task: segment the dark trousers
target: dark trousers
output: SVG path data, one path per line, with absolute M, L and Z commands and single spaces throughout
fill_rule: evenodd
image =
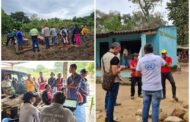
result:
M 71 41 L 73 45 L 75 44 L 74 33 L 71 38 Z
M 119 89 L 119 83 L 114 83 L 111 90 L 106 93 L 105 101 L 105 105 L 106 115 L 108 122 L 113 122 L 113 119 L 114 117 L 113 118 L 114 108 L 116 101 Z
M 38 52 L 40 51 L 39 46 L 39 45 L 38 41 L 37 36 L 32 36 L 32 42 L 33 52 L 36 52 L 36 48 Z
M 45 37 L 45 42 L 46 48 L 47 50 L 50 46 L 49 41 L 49 37 Z
M 7 37 L 6 46 L 8 46 L 10 40 L 15 41 L 15 38 L 13 37 L 9 37 L 8 39 Z M 13 43 L 15 43 L 14 41 Z
M 168 79 L 172 87 L 172 91 L 173 97 L 176 97 L 176 87 L 174 79 L 171 73 L 172 72 L 167 72 L 169 73 L 162 73 L 162 81 L 163 93 L 163 97 L 166 97 L 166 84 L 165 86 L 166 82 L 166 79 Z
M 131 80 L 131 96 L 134 96 L 135 94 L 135 89 L 136 81 L 138 84 L 138 95 L 140 96 L 142 92 L 142 85 L 141 78 L 139 77 L 132 77 Z

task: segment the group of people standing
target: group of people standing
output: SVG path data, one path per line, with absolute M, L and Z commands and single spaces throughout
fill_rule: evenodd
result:
M 86 25 L 82 25 L 82 27 L 78 27 L 78 25 L 74 25 L 73 27 L 69 29 L 65 27 L 60 27 L 62 28 L 58 29 L 52 26 L 50 29 L 48 26 L 43 26 L 41 29 L 41 33 L 38 32 L 40 31 L 36 28 L 32 28 L 29 33 L 30 36 L 32 40 L 32 44 L 33 50 L 34 52 L 38 52 L 40 51 L 39 44 L 39 36 L 43 36 L 43 39 L 42 39 L 45 43 L 45 48 L 48 49 L 50 48 L 50 40 L 53 40 L 52 41 L 53 48 L 57 46 L 59 42 L 58 41 L 58 36 L 59 34 L 61 38 L 60 41 L 63 45 L 67 45 L 72 44 L 76 46 L 80 46 L 82 42 L 83 42 L 84 44 L 87 40 L 88 29 Z M 13 31 L 8 33 L 7 36 L 6 46 L 8 46 L 8 45 L 11 40 L 15 43 L 15 41 L 18 45 L 18 50 L 23 50 L 24 41 L 23 37 L 24 37 L 22 32 L 19 27 L 19 29 L 15 30 L 14 28 Z M 16 40 L 15 38 L 16 36 Z M 82 41 L 81 43 L 81 39 Z M 50 38 L 51 36 L 51 39 Z
M 87 69 L 82 69 L 78 75 L 77 70 L 77 65 L 75 64 L 71 64 L 69 70 L 71 74 L 66 80 L 63 79 L 61 73 L 58 73 L 57 78 L 56 78 L 54 73 L 52 72 L 51 71 L 50 77 L 47 81 L 42 72 L 39 73 L 40 76 L 39 76 L 38 80 L 37 80 L 29 74 L 27 80 L 24 81 L 26 92 L 24 95 L 23 99 L 24 103 L 23 104 L 20 108 L 19 122 L 33 122 L 34 119 L 35 121 L 36 122 L 49 122 L 53 120 L 56 120 L 56 122 L 85 122 L 86 117 L 85 112 L 85 104 L 87 101 L 87 95 L 89 95 L 89 86 L 86 77 L 88 73 Z M 11 86 L 11 82 L 8 77 L 8 73 L 4 75 L 4 79 L 2 82 L 2 89 L 4 94 L 10 95 L 14 95 L 16 90 Z M 78 101 L 77 102 L 77 106 L 75 111 L 73 112 L 63 107 L 63 105 L 66 99 L 70 99 Z M 33 105 L 36 101 L 37 93 L 41 93 L 40 97 L 42 101 L 45 106 L 41 109 L 40 110 Z M 78 113 L 83 113 L 79 115 Z M 9 83 L 9 88 L 8 86 Z
M 121 46 L 119 42 L 116 42 L 112 43 L 111 48 L 108 52 L 103 55 L 102 60 L 102 64 L 104 68 L 104 73 L 110 73 L 115 76 L 115 79 L 113 84 L 110 90 L 107 90 L 105 100 L 105 106 L 106 116 L 105 121 L 108 122 L 115 122 L 113 112 L 114 114 L 114 106 L 118 105 L 122 105 L 117 103 L 116 102 L 119 89 L 119 83 L 121 79 L 119 75 L 119 73 L 129 67 L 132 71 L 131 76 L 131 97 L 132 101 L 135 97 L 134 98 L 135 92 L 135 85 L 137 81 L 138 83 L 138 96 L 143 99 L 142 121 L 144 122 L 148 122 L 148 115 L 150 106 L 152 103 L 152 121 L 154 122 L 158 122 L 159 120 L 159 113 L 160 103 L 161 99 L 165 99 L 166 97 L 166 78 L 170 83 L 172 87 L 173 100 L 178 101 L 178 99 L 176 96 L 176 87 L 174 79 L 171 72 L 172 62 L 172 58 L 168 56 L 167 55 L 167 50 L 165 49 L 164 48 L 161 52 L 161 56 L 153 54 L 153 49 L 152 45 L 149 44 L 145 45 L 144 50 L 145 54 L 142 58 L 138 58 L 138 54 L 137 53 L 133 54 L 133 58 L 130 63 L 126 66 L 120 65 L 120 56 L 119 54 L 121 50 Z

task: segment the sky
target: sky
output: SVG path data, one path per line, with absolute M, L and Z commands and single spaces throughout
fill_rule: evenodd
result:
M 127 0 L 96 0 L 96 9 L 106 13 L 109 13 L 111 11 L 117 11 L 121 13 L 122 14 L 132 14 L 133 11 L 137 11 L 141 9 L 140 8 L 138 5 L 132 3 L 131 1 Z M 167 17 L 168 11 L 164 8 L 166 8 L 166 3 L 170 1 L 171 0 L 162 0 L 162 3 L 160 3 L 156 6 L 154 12 L 153 10 L 153 14 L 155 12 L 159 12 L 163 15 L 164 19 L 165 20 L 169 22 L 167 23 L 170 24 L 171 24 L 171 21 L 168 21 L 168 17 L 168 15 Z
M 94 10 L 94 0 L 2 0 L 2 7 L 5 11 L 5 12 L 9 14 L 12 12 L 21 11 L 25 12 L 27 16 L 31 16 L 33 14 L 37 14 L 39 18 L 56 18 L 54 17 L 65 19 L 71 19 L 75 16 L 78 17 L 82 17 L 88 15 L 90 15 Z

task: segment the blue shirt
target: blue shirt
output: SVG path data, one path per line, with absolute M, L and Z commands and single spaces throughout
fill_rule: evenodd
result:
M 71 85 L 69 84 L 74 83 L 75 84 L 77 88 L 76 89 L 70 88 L 68 88 L 67 94 L 67 98 L 72 99 L 78 100 L 77 99 L 77 97 L 76 93 L 80 87 L 80 84 L 82 80 L 80 75 L 78 74 L 74 75 L 70 75 L 72 76 L 68 77 L 67 81 L 67 85 Z
M 82 78 L 81 84 L 79 85 L 81 85 L 80 88 L 80 92 L 82 93 L 83 99 L 83 103 L 86 103 L 87 101 L 87 96 L 89 93 L 89 86 L 87 82 L 87 79 L 86 78 Z
M 52 35 L 53 36 L 57 36 L 57 32 L 56 28 L 52 28 L 51 27 L 50 32 Z
M 16 34 L 17 40 L 21 42 L 23 41 L 23 36 L 21 31 L 18 31 Z

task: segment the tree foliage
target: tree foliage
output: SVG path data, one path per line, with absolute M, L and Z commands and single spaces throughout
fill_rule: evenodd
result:
M 27 17 L 24 12 L 20 11 L 13 13 L 11 13 L 10 17 L 11 17 L 13 21 L 24 23 L 26 23 L 30 22 L 29 17 L 28 19 L 28 15 Z
M 167 3 L 167 8 L 169 11 L 169 19 L 173 21 L 173 25 L 174 23 L 177 27 L 178 40 L 178 44 L 181 45 L 188 44 L 188 32 L 189 34 L 188 27 L 188 23 L 189 19 L 188 21 L 189 16 L 187 15 L 189 15 L 188 10 L 188 1 L 186 0 L 171 0 L 171 1 Z
M 122 15 L 118 12 L 117 11 L 111 12 L 108 14 L 102 12 L 98 10 L 97 11 L 97 18 L 96 22 L 97 28 L 97 33 L 113 31 L 117 31 L 132 30 L 142 29 L 153 28 L 167 24 L 166 23 L 166 21 L 164 21 L 162 14 L 158 12 L 154 13 L 153 12 L 156 5 L 162 2 L 162 0 L 129 0 L 133 3 L 138 5 L 140 9 L 136 11 L 132 11 L 134 12 L 131 14 L 124 14 Z
M 37 14 L 33 14 L 29 17 L 25 15 L 25 13 L 21 11 L 13 13 L 11 13 L 11 15 L 6 14 L 4 10 L 3 9 L 1 13 L 2 15 L 2 33 L 5 34 L 13 29 L 21 28 L 22 31 L 26 33 L 28 33 L 30 29 L 34 27 L 40 29 L 42 28 L 42 26 L 46 25 L 50 27 L 55 27 L 59 29 L 64 26 L 65 27 L 70 28 L 74 25 L 76 24 L 80 26 L 79 27 L 83 25 L 87 25 L 90 31 L 90 33 L 93 33 L 94 29 L 94 13 L 91 13 L 90 15 L 82 17 L 75 17 L 72 19 L 62 19 L 58 18 L 44 19 L 40 19 L 40 18 Z
M 4 11 L 4 10 L 1 11 L 2 21 L 2 32 L 5 33 L 6 33 L 11 30 L 13 25 L 13 21 L 10 16 L 7 15 Z
M 144 17 L 146 17 L 148 19 L 150 15 L 150 14 L 154 9 L 155 6 L 160 2 L 162 1 L 160 0 L 131 0 L 133 3 L 138 4 L 140 8 L 142 13 L 143 13 Z
M 149 28 L 153 28 L 167 24 L 166 23 L 166 21 L 164 21 L 163 16 L 158 12 L 154 14 L 150 14 L 148 20 L 141 11 L 137 11 L 132 13 L 131 15 L 129 14 L 125 14 L 121 15 L 119 12 L 115 11 L 116 12 L 111 12 L 108 14 L 102 12 L 98 10 L 96 13 L 97 15 L 96 24 L 97 28 L 96 29 L 97 33 L 107 32 L 114 31 L 118 31 L 133 30 Z
M 50 73 L 53 72 L 54 72 L 57 77 L 58 72 L 59 73 L 65 74 L 69 73 L 69 68 L 70 64 L 76 64 L 77 66 L 77 71 L 79 74 L 81 70 L 85 68 L 88 72 L 89 75 L 94 75 L 95 70 L 94 67 L 94 63 L 92 62 L 68 62 L 67 67 L 68 65 L 67 71 L 64 71 L 63 63 L 67 63 L 65 62 L 54 62 L 54 67 L 51 69 L 47 67 L 43 66 L 45 65 L 40 64 L 35 68 L 29 68 L 21 66 L 14 66 L 14 70 L 23 72 L 32 74 L 33 77 L 39 77 L 39 72 L 43 72 L 44 76 L 48 78 L 49 76 L 50 78 Z
M 77 71 L 79 74 L 81 70 L 85 68 L 88 72 L 90 74 L 94 74 L 94 63 L 92 62 L 69 62 L 69 66 L 71 64 L 76 64 L 77 66 Z
M 55 62 L 54 67 L 54 73 L 58 74 L 58 73 L 62 72 L 66 73 L 63 71 L 63 62 Z

